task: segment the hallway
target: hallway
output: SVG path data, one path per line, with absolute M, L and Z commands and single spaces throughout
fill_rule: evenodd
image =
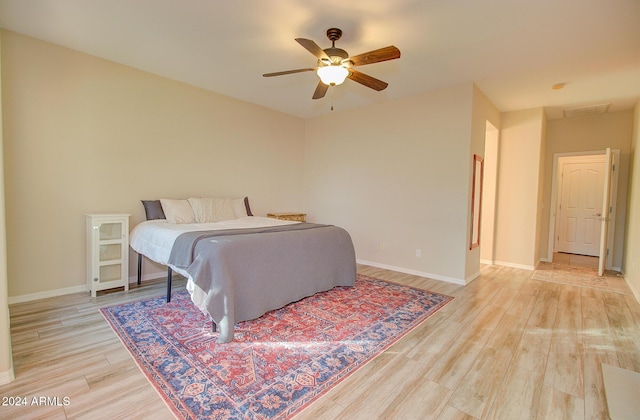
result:
M 532 277 L 533 279 L 581 287 L 585 287 L 628 295 L 633 294 L 624 279 L 618 272 L 607 270 L 602 277 L 598 277 L 598 257 L 561 253 L 554 253 L 553 259 L 552 263 L 540 262 Z

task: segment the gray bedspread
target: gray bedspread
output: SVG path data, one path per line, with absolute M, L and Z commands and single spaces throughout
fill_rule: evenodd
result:
M 202 310 L 210 315 L 219 332 L 218 343 L 233 341 L 234 324 L 259 317 L 265 313 L 319 292 L 328 290 L 336 286 L 353 286 L 356 278 L 355 252 L 349 234 L 343 229 L 335 226 L 302 223 L 276 227 L 221 231 L 191 232 L 179 235 L 172 250 L 169 264 L 185 270 L 193 280 L 192 300 Z

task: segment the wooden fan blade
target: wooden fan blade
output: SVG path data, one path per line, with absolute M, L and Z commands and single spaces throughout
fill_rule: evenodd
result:
M 318 69 L 316 68 L 303 68 L 305 69 L 300 69 L 284 71 L 271 73 L 263 74 L 263 77 L 270 77 L 284 75 L 303 72 L 314 71 Z
M 381 62 L 400 58 L 401 53 L 399 49 L 394 46 L 390 46 L 383 48 L 357 55 L 353 57 L 350 57 L 346 60 L 351 61 L 353 66 L 358 66 Z
M 352 80 L 377 91 L 381 91 L 385 89 L 389 84 L 385 82 L 360 72 L 353 69 L 349 69 L 349 74 L 347 77 Z
M 330 86 L 326 85 L 320 81 L 319 82 L 314 93 L 312 99 L 319 99 L 324 97 L 329 87 Z
M 329 56 L 313 41 L 308 39 L 300 38 L 296 38 L 295 40 L 306 49 L 319 59 L 321 60 L 325 59 L 326 60 L 330 60 Z

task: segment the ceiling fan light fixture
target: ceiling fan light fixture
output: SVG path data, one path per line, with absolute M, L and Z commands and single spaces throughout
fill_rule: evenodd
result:
M 317 69 L 317 74 L 323 83 L 329 86 L 339 85 L 343 83 L 349 74 L 349 71 L 344 67 L 340 65 L 331 65 L 327 66 L 322 66 Z
M 262 74 L 267 77 L 286 75 L 310 71 L 316 71 L 320 79 L 313 94 L 312 99 L 319 99 L 323 98 L 331 86 L 340 85 L 348 78 L 353 81 L 376 91 L 381 91 L 387 88 L 388 83 L 358 71 L 353 67 L 377 63 L 400 58 L 400 50 L 393 45 L 363 53 L 352 57 L 345 50 L 335 47 L 335 42 L 342 36 L 342 31 L 337 28 L 329 28 L 327 32 L 327 37 L 332 43 L 331 47 L 322 50 L 313 40 L 302 38 L 294 38 L 297 42 L 317 59 L 317 63 L 315 67 Z

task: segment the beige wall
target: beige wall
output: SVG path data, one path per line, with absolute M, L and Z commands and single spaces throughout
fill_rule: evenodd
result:
M 492 124 L 487 124 L 486 133 L 484 161 L 483 190 L 483 196 L 480 244 L 481 260 L 482 264 L 493 264 L 495 260 L 494 255 L 494 242 L 496 222 L 496 205 L 498 174 L 499 140 L 499 129 Z
M 544 121 L 545 117 L 542 108 L 502 113 L 501 118 L 496 215 L 496 224 L 494 242 L 495 251 L 494 256 L 496 264 L 532 269 L 537 265 L 537 254 L 536 243 L 539 239 L 539 226 L 537 225 L 542 204 L 540 200 L 539 183 L 541 167 L 543 160 Z
M 630 148 L 630 171 L 628 191 L 628 200 L 625 243 L 625 250 L 623 260 L 623 273 L 626 280 L 632 289 L 636 299 L 640 301 L 640 152 L 639 148 L 640 144 L 640 102 L 637 102 L 633 115 L 634 122 L 633 127 L 632 140 Z
M 488 179 L 486 175 L 492 175 L 491 168 L 487 168 L 486 152 L 485 149 L 487 145 L 487 121 L 494 127 L 500 127 L 500 113 L 497 109 L 479 89 L 474 84 L 473 97 L 473 107 L 471 117 L 472 125 L 470 143 L 470 160 L 469 167 L 470 171 L 469 186 L 469 195 L 467 207 L 468 211 L 467 220 L 467 250 L 465 274 L 465 280 L 473 279 L 479 275 L 481 254 L 482 250 L 480 246 L 470 250 L 471 236 L 471 207 L 473 174 L 471 162 L 475 153 L 483 158 L 485 164 L 484 173 L 485 177 L 483 181 L 485 185 Z M 495 203 L 495 193 L 485 196 L 494 201 L 488 202 L 483 202 L 481 208 L 483 213 L 488 208 L 494 211 Z M 482 237 L 493 236 L 493 231 L 481 232 L 480 243 L 481 247 L 486 244 L 482 242 Z M 485 216 L 493 214 L 492 211 L 485 213 Z M 489 160 L 490 165 L 496 163 Z
M 311 221 L 341 225 L 351 232 L 359 260 L 455 282 L 468 282 L 478 271 L 480 250 L 469 250 L 472 155 L 483 154 L 486 121 L 501 129 L 494 243 L 496 263 L 533 268 L 545 248 L 548 219 L 539 201 L 548 199 L 549 160 L 566 132 L 610 132 L 609 125 L 599 120 L 578 130 L 551 121 L 547 130 L 541 108 L 500 114 L 485 96 L 471 83 L 356 110 L 345 111 L 306 121 L 12 33 L 2 32 L 5 178 L 9 296 L 34 298 L 46 293 L 75 291 L 84 289 L 84 214 L 88 212 L 131 212 L 132 226 L 144 219 L 140 199 L 213 195 L 249 195 L 255 213 L 305 210 Z M 161 267 L 147 266 L 145 272 L 165 273 Z M 622 126 L 632 127 L 627 115 Z
M 415 272 L 446 280 L 465 282 L 466 262 L 472 155 L 470 141 L 472 129 L 470 115 L 473 105 L 474 85 L 466 84 L 412 97 L 308 120 L 306 127 L 305 176 L 305 205 L 311 221 L 341 225 L 352 235 L 358 260 L 407 272 Z M 416 257 L 416 249 L 420 249 L 422 256 Z
M 545 251 L 553 154 L 558 152 L 600 150 L 607 146 L 622 150 L 617 219 L 626 222 L 617 224 L 616 237 L 627 242 L 625 253 L 620 242 L 614 252 L 636 296 L 640 298 L 640 157 L 639 152 L 640 103 L 633 112 L 617 113 L 581 119 L 550 121 L 547 129 L 541 108 L 500 114 L 474 84 L 466 84 L 395 101 L 306 121 L 2 30 L 0 34 L 2 106 L 0 110 L 0 141 L 4 142 L 4 206 L 0 200 L 0 356 L 0 383 L 12 377 L 11 352 L 7 307 L 8 297 L 28 299 L 85 289 L 84 213 L 93 212 L 131 212 L 133 226 L 144 219 L 140 199 L 198 196 L 250 196 L 254 213 L 306 210 L 311 221 L 341 225 L 352 234 L 359 260 L 451 281 L 466 282 L 478 272 L 479 250 L 469 251 L 472 154 L 483 154 L 486 120 L 501 129 L 493 258 L 499 263 L 531 268 Z M 164 273 L 163 268 L 147 265 L 144 270 Z M 2 229 L 6 214 L 6 247 Z
M 543 234 L 541 238 L 539 251 L 543 259 L 547 257 L 549 245 L 549 232 L 554 154 L 576 152 L 604 151 L 607 147 L 620 150 L 615 227 L 615 239 L 612 262 L 614 268 L 621 268 L 625 234 L 625 225 L 629 171 L 629 161 L 633 124 L 633 111 L 625 111 L 596 115 L 549 120 L 547 130 L 546 153 L 546 160 L 544 172 L 544 209 L 541 228 Z
M 144 214 L 140 200 L 165 197 L 184 198 L 191 196 L 249 196 L 255 214 L 263 215 L 270 211 L 298 211 L 303 209 L 304 120 L 293 117 L 10 32 L 2 33 L 5 183 L 8 254 L 8 295 L 37 297 L 41 293 L 77 291 L 85 286 L 85 253 L 84 214 L 91 212 L 123 212 L 132 214 L 131 226 L 143 220 Z
M 6 255 L 6 234 L 4 198 L 4 176 L 2 152 L 3 139 L 2 104 L 0 100 L 0 385 L 6 384 L 14 379 L 12 359 L 9 315 L 8 298 L 7 266 Z M 0 79 L 0 98 L 2 98 L 2 83 Z M 0 73 L 2 69 L 2 57 L 0 53 Z M 0 44 L 2 41 L 2 33 L 0 33 Z
M 534 260 L 536 265 L 541 259 L 540 248 L 543 238 L 546 238 L 546 233 L 542 230 L 544 215 L 544 187 L 545 169 L 547 158 L 546 154 L 547 140 L 547 119 L 545 114 L 543 112 L 542 122 L 540 151 L 538 164 L 537 195 L 537 200 L 536 217 L 535 221 L 536 225 L 536 234 L 534 250 Z

